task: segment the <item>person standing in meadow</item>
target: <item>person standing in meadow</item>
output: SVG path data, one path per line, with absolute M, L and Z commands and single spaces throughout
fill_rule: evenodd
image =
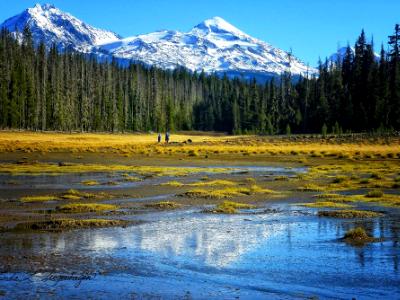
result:
M 158 138 L 158 143 L 162 142 L 161 141 L 161 133 L 158 133 L 158 137 L 157 140 Z
M 169 143 L 170 135 L 168 131 L 167 131 L 165 135 L 165 139 L 166 143 Z

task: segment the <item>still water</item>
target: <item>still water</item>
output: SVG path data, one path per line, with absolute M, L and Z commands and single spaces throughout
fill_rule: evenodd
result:
M 226 299 L 303 299 L 313 297 L 324 299 L 400 299 L 400 251 L 399 240 L 400 232 L 399 215 L 394 212 L 383 218 L 363 221 L 362 225 L 376 237 L 385 237 L 384 241 L 357 248 L 338 241 L 348 229 L 358 225 L 360 221 L 317 218 L 314 210 L 281 203 L 268 205 L 269 210 L 240 215 L 212 215 L 201 213 L 201 208 L 196 209 L 153 213 L 129 217 L 142 219 L 142 224 L 128 227 L 70 231 L 61 233 L 3 233 L 0 237 L 0 255 L 3 261 L 10 255 L 19 255 L 19 262 L 3 267 L 0 276 L 0 291 L 8 298 L 85 298 L 108 299 L 117 298 L 162 299 L 207 299 L 211 298 Z

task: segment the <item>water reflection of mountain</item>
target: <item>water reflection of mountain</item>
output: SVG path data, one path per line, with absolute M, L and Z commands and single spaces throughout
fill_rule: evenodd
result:
M 146 224 L 137 228 L 133 234 L 133 243 L 132 247 L 147 251 L 155 252 L 159 255 L 166 257 L 178 257 L 199 260 L 206 265 L 218 267 L 226 266 L 236 261 L 245 253 L 256 247 L 274 234 L 280 233 L 283 229 L 281 225 L 277 224 L 266 223 L 264 218 L 252 218 L 253 220 L 245 219 L 245 216 L 233 216 L 229 217 L 217 216 L 203 216 L 205 217 L 169 221 Z

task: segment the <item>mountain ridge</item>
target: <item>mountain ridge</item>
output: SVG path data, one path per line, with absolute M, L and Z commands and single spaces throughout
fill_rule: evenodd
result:
M 279 75 L 290 71 L 293 76 L 304 76 L 317 75 L 317 70 L 308 66 L 291 54 L 245 33 L 220 17 L 214 17 L 203 21 L 195 26 L 189 32 L 183 32 L 172 30 L 164 30 L 123 38 L 119 35 L 110 31 L 99 29 L 87 24 L 71 15 L 60 10 L 50 4 L 37 4 L 32 8 L 28 8 L 20 14 L 6 20 L 0 27 L 6 28 L 20 38 L 24 26 L 30 26 L 35 43 L 39 43 L 42 39 L 48 47 L 55 43 L 60 50 L 69 48 L 87 54 L 95 54 L 101 59 L 109 59 L 113 57 L 122 62 L 136 61 L 166 69 L 173 69 L 179 66 L 198 72 L 225 74 L 232 77 L 239 76 L 249 79 L 255 77 L 261 80 Z

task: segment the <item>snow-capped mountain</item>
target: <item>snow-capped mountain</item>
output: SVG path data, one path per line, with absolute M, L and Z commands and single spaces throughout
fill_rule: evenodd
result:
M 32 33 L 33 38 L 36 43 L 43 41 L 48 47 L 55 43 L 60 49 L 71 48 L 75 50 L 87 53 L 91 51 L 93 47 L 103 44 L 119 40 L 121 37 L 114 33 L 106 30 L 98 29 L 86 24 L 73 16 L 58 9 L 52 5 L 47 4 L 43 5 L 37 4 L 32 8 L 28 8 L 20 14 L 6 20 L 1 26 L 18 35 L 18 38 L 20 38 L 25 26 L 28 25 Z
M 316 69 L 309 67 L 289 53 L 248 35 L 219 17 L 215 17 L 204 21 L 197 25 L 188 32 L 166 30 L 130 37 L 124 39 L 112 32 L 95 28 L 66 13 L 48 4 L 42 5 L 38 4 L 34 7 L 26 10 L 20 14 L 5 21 L 0 27 L 4 27 L 20 36 L 26 24 L 30 27 L 35 42 L 37 43 L 43 40 L 48 47 L 54 43 L 61 49 L 69 48 L 86 53 L 93 53 L 102 58 L 114 56 L 122 62 L 133 61 L 139 61 L 149 65 L 154 65 L 166 69 L 171 69 L 182 66 L 190 70 L 199 72 L 203 70 L 207 73 L 226 73 L 231 76 L 239 75 L 248 78 L 255 77 L 262 80 L 269 77 L 278 75 L 289 70 L 294 76 L 307 74 L 312 75 L 317 73 Z
M 116 57 L 124 59 L 132 59 L 165 68 L 172 69 L 179 65 L 194 71 L 199 71 L 203 70 L 208 73 L 227 73 L 233 75 L 243 74 L 248 77 L 255 76 L 268 76 L 280 74 L 285 71 L 290 71 L 293 75 L 307 74 L 315 74 L 316 70 L 308 67 L 298 59 L 286 52 L 248 35 L 219 17 L 215 17 L 204 21 L 188 32 L 165 30 L 127 38 L 101 47 Z
M 346 54 L 347 48 L 348 47 L 340 47 L 337 51 L 330 56 L 329 56 L 328 60 L 332 62 L 338 62 L 339 60 L 342 61 Z M 374 52 L 375 60 L 378 61 L 380 60 L 380 56 L 378 53 Z M 351 51 L 354 56 L 355 53 L 355 49 L 354 47 L 350 47 Z

